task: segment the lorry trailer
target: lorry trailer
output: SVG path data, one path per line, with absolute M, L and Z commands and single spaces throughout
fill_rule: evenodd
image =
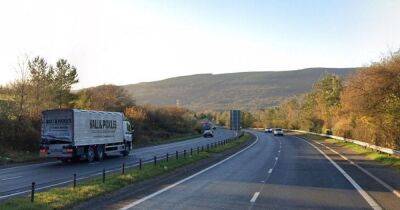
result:
M 65 162 L 69 161 L 86 159 L 90 162 L 95 160 L 102 161 L 106 155 L 117 155 L 121 154 L 127 156 L 132 148 L 132 138 L 133 134 L 130 123 L 126 121 L 123 113 L 117 112 L 97 111 L 73 109 L 54 109 L 48 110 L 42 112 L 42 121 L 41 138 L 40 155 L 43 157 L 50 157 L 59 159 Z

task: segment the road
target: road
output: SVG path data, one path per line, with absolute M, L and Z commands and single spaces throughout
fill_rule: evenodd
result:
M 100 174 L 104 167 L 107 171 L 120 170 L 122 163 L 124 163 L 129 166 L 135 164 L 140 159 L 145 160 L 149 160 L 153 158 L 153 156 L 161 156 L 167 154 L 165 153 L 173 154 L 177 151 L 190 150 L 190 148 L 197 148 L 211 143 L 229 138 L 234 136 L 234 132 L 220 128 L 217 129 L 213 138 L 205 138 L 201 137 L 189 140 L 149 147 L 134 149 L 128 157 L 118 157 L 107 159 L 101 162 L 87 163 L 64 164 L 58 161 L 54 162 L 25 165 L 8 168 L 0 169 L 0 201 L 15 196 L 28 193 L 32 182 L 36 183 L 37 189 L 45 189 L 70 183 L 74 173 L 76 173 L 78 180 L 93 176 Z
M 365 175 L 345 161 L 336 160 L 325 153 L 322 148 L 316 147 L 299 138 L 292 136 L 275 137 L 270 134 L 255 132 L 258 141 L 236 154 L 185 179 L 138 200 L 122 201 L 111 206 L 126 209 L 241 209 L 400 209 L 400 199 Z

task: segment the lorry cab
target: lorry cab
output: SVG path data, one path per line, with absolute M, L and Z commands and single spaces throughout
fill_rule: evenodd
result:
M 125 120 L 123 122 L 124 141 L 126 142 L 132 142 L 133 138 L 133 132 L 132 127 L 129 121 Z M 131 143 L 129 144 L 129 143 L 127 145 L 129 148 L 130 151 L 132 149 L 132 145 Z

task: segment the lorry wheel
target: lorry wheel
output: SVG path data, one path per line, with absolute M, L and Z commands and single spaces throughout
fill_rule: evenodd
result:
M 95 159 L 95 152 L 93 148 L 94 147 L 88 147 L 86 156 L 88 161 L 89 162 L 93 162 Z
M 125 146 L 125 150 L 120 153 L 124 156 L 124 157 L 129 155 L 131 148 L 131 144 L 129 143 L 128 142 Z
M 104 158 L 104 146 L 100 145 L 96 148 L 96 158 L 98 161 L 102 161 Z

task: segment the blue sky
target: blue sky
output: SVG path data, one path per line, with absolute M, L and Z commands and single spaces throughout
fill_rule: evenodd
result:
M 17 77 L 15 69 L 18 60 L 25 56 L 44 56 L 51 64 L 58 58 L 66 58 L 78 68 L 80 82 L 75 88 L 85 87 L 107 83 L 125 84 L 157 80 L 175 76 L 204 73 L 226 73 L 231 72 L 288 70 L 319 66 L 328 67 L 350 67 L 367 65 L 371 62 L 378 60 L 390 51 L 397 50 L 400 46 L 400 1 L 386 0 L 366 0 L 276 1 L 163 1 L 59 0 L 10 0 L 0 2 L 0 24 L 3 30 L 0 34 L 0 70 L 2 74 L 0 84 L 5 84 Z

